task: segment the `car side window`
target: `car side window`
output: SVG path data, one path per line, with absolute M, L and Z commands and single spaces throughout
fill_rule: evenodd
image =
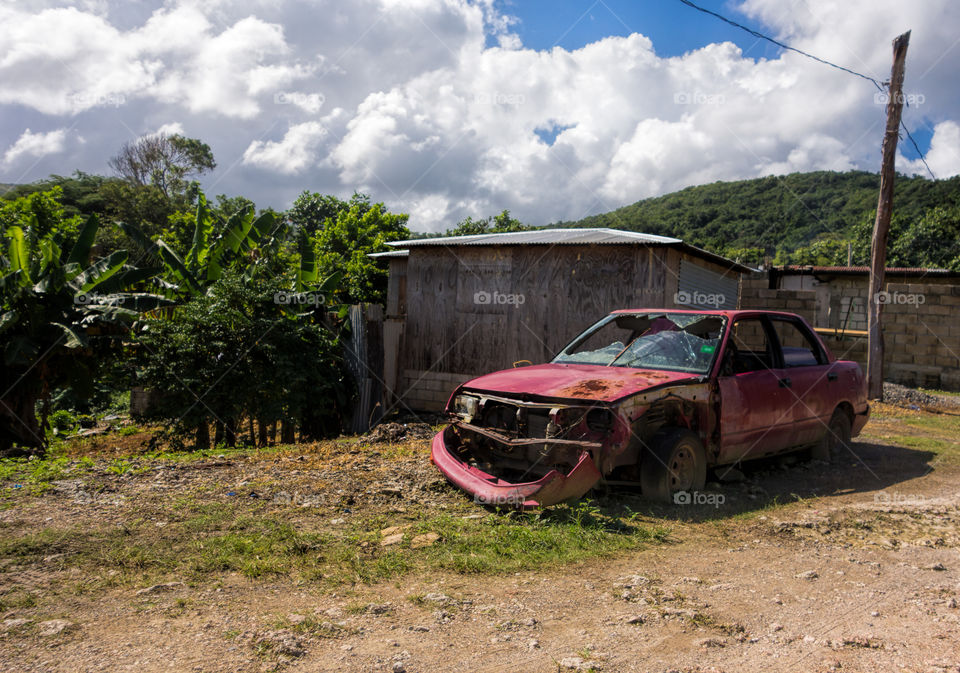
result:
M 781 348 L 785 368 L 822 365 L 828 362 L 825 354 L 817 341 L 802 324 L 794 320 L 774 317 L 771 321 Z
M 773 356 L 774 350 L 762 320 L 758 318 L 744 318 L 736 321 L 732 326 L 727 344 L 726 366 L 729 374 L 735 374 L 775 368 L 776 364 Z

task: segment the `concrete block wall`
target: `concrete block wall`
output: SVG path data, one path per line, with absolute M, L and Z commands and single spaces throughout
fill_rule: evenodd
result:
M 887 301 L 883 311 L 885 355 L 884 360 L 884 379 L 905 385 L 935 388 L 955 391 L 960 390 L 960 285 L 933 283 L 886 283 Z M 818 325 L 815 321 L 815 292 L 795 290 L 770 290 L 765 276 L 745 279 L 741 284 L 740 307 L 790 311 L 801 315 L 816 327 L 833 327 L 833 325 Z M 866 369 L 867 340 L 863 337 L 838 339 L 826 337 L 825 342 L 838 358 L 856 361 Z M 865 290 L 856 288 L 851 285 L 840 290 L 846 296 L 865 297 Z
M 769 289 L 766 273 L 743 276 L 740 286 L 739 309 L 757 309 L 786 311 L 800 315 L 811 324 L 814 324 L 816 312 L 816 295 L 815 291 Z
M 398 390 L 406 406 L 415 411 L 441 412 L 454 389 L 466 381 L 476 377 L 476 375 L 433 371 L 404 370 Z

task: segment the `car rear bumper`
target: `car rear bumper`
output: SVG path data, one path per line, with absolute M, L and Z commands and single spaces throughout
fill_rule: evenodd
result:
M 447 446 L 446 434 L 450 431 L 449 427 L 434 436 L 431 449 L 431 459 L 440 471 L 453 485 L 474 496 L 474 500 L 480 504 L 528 509 L 547 506 L 567 500 L 582 497 L 602 478 L 588 451 L 583 451 L 574 467 L 566 475 L 554 469 L 536 481 L 512 483 L 499 478 L 465 462 Z

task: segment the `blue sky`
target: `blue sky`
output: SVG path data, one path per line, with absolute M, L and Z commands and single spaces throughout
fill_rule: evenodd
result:
M 663 57 L 679 56 L 712 43 L 733 42 L 741 49 L 745 57 L 775 59 L 784 51 L 778 46 L 675 0 L 595 0 L 584 2 L 560 2 L 548 0 L 510 0 L 501 4 L 505 10 L 518 19 L 514 29 L 527 47 L 546 51 L 558 46 L 568 50 L 574 50 L 610 36 L 626 36 L 632 33 L 642 33 L 652 40 L 656 53 Z M 770 35 L 769 27 L 738 12 L 735 4 L 713 0 L 698 0 L 697 4 L 765 35 Z M 929 150 L 934 128 L 921 116 L 908 115 L 912 117 L 908 127 L 922 153 Z M 901 152 L 910 160 L 920 156 L 905 136 Z M 548 142 L 552 142 L 555 133 L 537 131 Z M 811 61 L 810 67 L 827 67 Z
M 200 180 L 208 194 L 246 195 L 260 205 L 285 210 L 304 189 L 347 197 L 356 190 L 409 215 L 417 230 L 443 230 L 467 216 L 482 217 L 507 209 L 530 225 L 572 220 L 697 184 L 807 171 L 878 170 L 885 111 L 870 84 L 770 44 L 674 0 L 553 2 L 542 0 L 137 0 L 3 0 L 0 11 L 0 182 L 24 182 L 78 170 L 109 175 L 108 161 L 124 143 L 153 132 L 180 133 L 209 143 L 219 166 Z M 913 104 L 903 114 L 938 178 L 960 174 L 960 2 L 883 0 L 699 0 L 699 4 L 808 52 L 883 80 L 890 71 L 890 39 L 909 27 L 915 32 L 908 56 L 906 93 Z M 904 140 L 896 168 L 904 174 L 925 174 L 911 145 Z
M 731 41 L 740 46 L 746 55 L 756 58 L 778 56 L 779 48 L 684 5 L 676 0 L 597 0 L 593 2 L 559 2 L 547 0 L 517 0 L 503 3 L 504 10 L 517 17 L 520 22 L 514 27 L 526 46 L 537 49 L 548 49 L 557 46 L 572 50 L 609 36 L 626 36 L 632 33 L 641 33 L 651 38 L 659 56 L 677 56 L 715 42 Z M 724 1 L 704 0 L 698 5 L 729 17 L 755 30 L 762 31 L 764 26 L 738 13 Z

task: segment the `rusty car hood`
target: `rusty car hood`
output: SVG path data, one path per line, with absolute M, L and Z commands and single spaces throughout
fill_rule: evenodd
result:
M 656 386 L 688 380 L 700 380 L 700 375 L 683 372 L 583 364 L 550 363 L 495 372 L 467 381 L 463 388 L 514 397 L 528 395 L 532 397 L 579 399 L 601 402 L 611 402 Z

